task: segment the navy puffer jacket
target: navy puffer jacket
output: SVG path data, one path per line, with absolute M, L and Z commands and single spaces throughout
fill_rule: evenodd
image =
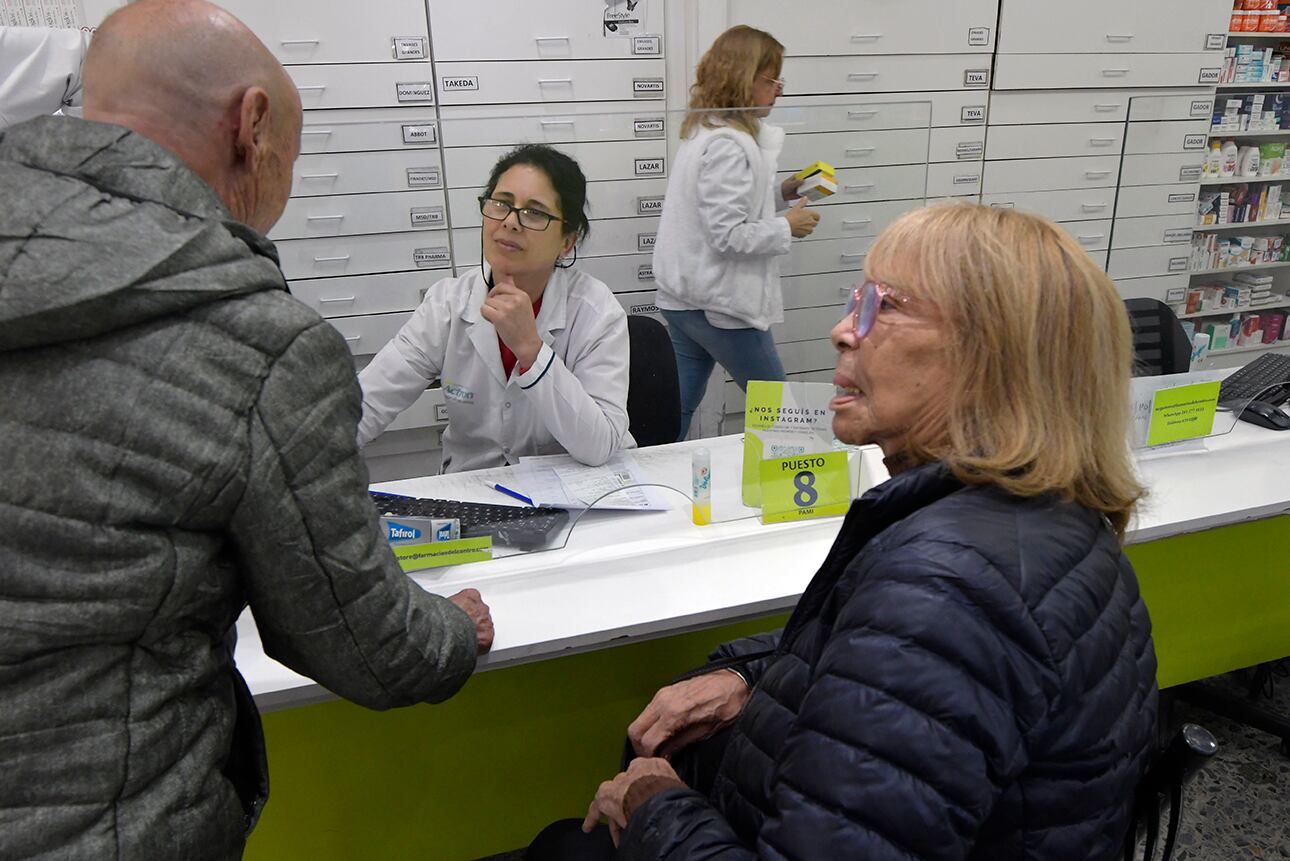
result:
M 1129 802 L 1146 764 L 1154 740 L 1157 694 L 1150 624 L 1133 571 L 1106 519 L 1086 508 L 1047 497 L 1022 499 L 992 487 L 967 487 L 936 463 L 897 475 L 855 502 L 826 561 L 811 582 L 782 634 L 726 644 L 717 658 L 774 647 L 774 654 L 746 666 L 756 689 L 733 729 L 710 798 L 682 788 L 658 793 L 633 813 L 619 855 L 631 859 L 1100 859 L 1116 858 L 1129 821 Z

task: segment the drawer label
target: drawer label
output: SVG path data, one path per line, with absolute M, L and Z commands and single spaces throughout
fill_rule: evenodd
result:
M 1208 135 L 1203 132 L 1198 134 L 1189 134 L 1184 136 L 1183 147 L 1184 150 L 1190 150 L 1205 149 L 1208 141 Z
M 958 143 L 956 147 L 956 156 L 958 160 L 975 159 L 983 157 L 984 143 L 980 141 L 968 141 Z
M 638 215 L 650 215 L 660 213 L 663 207 L 664 198 L 661 196 L 653 196 L 649 197 L 637 197 L 637 207 Z
M 665 175 L 665 159 L 660 157 L 658 158 L 638 158 L 634 160 L 634 171 L 636 176 L 660 176 Z
M 1213 34 L 1207 34 L 1205 41 L 1205 50 L 1221 50 L 1225 48 L 1226 44 L 1226 35 L 1223 33 L 1215 33 Z
M 408 83 L 396 83 L 396 97 L 398 102 L 434 102 L 434 90 L 432 82 L 410 82 Z
M 990 69 L 969 69 L 964 71 L 964 88 L 983 88 L 988 87 L 989 83 Z
M 434 144 L 437 140 L 437 130 L 435 125 L 402 125 L 402 136 L 404 144 Z
M 419 37 L 405 38 L 396 37 L 392 39 L 393 49 L 393 55 L 395 60 L 426 59 L 426 53 L 425 40 Z
M 633 131 L 636 138 L 664 137 L 666 126 L 665 118 L 661 117 L 655 118 L 647 118 L 635 119 L 633 122 Z
M 973 47 L 981 47 L 988 46 L 990 39 L 990 28 L 984 27 L 976 27 L 968 29 L 968 46 Z
M 441 173 L 439 167 L 414 167 L 406 169 L 407 183 L 410 188 L 440 188 L 442 183 Z
M 1187 288 L 1183 287 L 1167 288 L 1165 302 L 1171 303 L 1183 302 L 1186 298 Z
M 657 305 L 650 303 L 644 303 L 629 306 L 629 313 L 634 314 L 643 314 L 656 313 L 660 311 Z
M 656 237 L 656 233 L 643 233 L 637 235 L 638 241 L 638 251 L 643 252 L 652 251 L 655 245 Z
M 972 124 L 985 122 L 986 116 L 986 105 L 972 105 L 961 108 L 961 124 Z
M 436 422 L 447 422 L 448 420 L 447 404 L 434 404 L 434 417 Z
M 662 37 L 658 35 L 641 35 L 632 37 L 632 54 L 638 56 L 659 56 L 662 52 Z
M 980 174 L 972 174 L 968 175 L 956 175 L 952 178 L 955 185 L 976 184 L 980 182 Z
M 654 276 L 651 264 L 643 264 L 638 267 L 637 274 L 638 281 L 653 281 Z
M 411 224 L 415 227 L 430 227 L 441 226 L 446 223 L 446 218 L 444 208 L 440 206 L 431 207 L 411 208 L 410 213 Z
M 1198 84 L 1217 84 L 1220 82 L 1221 70 L 1218 66 L 1211 68 L 1203 68 L 1199 70 Z
M 1190 109 L 1189 113 L 1191 117 L 1201 117 L 1208 118 L 1212 116 L 1213 106 L 1213 100 L 1205 99 L 1193 100 L 1190 105 Z
M 1188 228 L 1181 228 L 1169 229 L 1164 232 L 1163 237 L 1162 244 L 1177 244 L 1190 242 L 1192 235 L 1192 230 L 1189 226 Z
M 634 78 L 632 85 L 633 98 L 644 98 L 660 96 L 664 94 L 664 78 Z
M 1167 202 L 1170 203 L 1183 203 L 1194 202 L 1196 198 L 1196 193 L 1174 193 L 1168 195 Z
M 446 76 L 442 76 L 440 80 L 441 88 L 444 92 L 475 91 L 479 90 L 479 81 L 477 76 L 460 76 L 454 77 Z
M 419 268 L 434 268 L 449 264 L 450 260 L 448 248 L 440 246 L 414 249 L 413 254 L 413 264 Z
M 1168 261 L 1168 271 L 1173 272 L 1186 271 L 1188 268 L 1188 263 L 1189 259 L 1186 257 L 1178 257 L 1172 258 Z
M 1179 174 L 1179 182 L 1196 182 L 1200 180 L 1202 172 L 1202 165 L 1191 165 L 1182 167 Z

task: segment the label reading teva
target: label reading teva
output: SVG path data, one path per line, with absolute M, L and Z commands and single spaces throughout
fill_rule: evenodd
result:
M 971 47 L 983 47 L 989 45 L 990 37 L 990 28 L 984 27 L 976 27 L 968 29 L 968 45 Z
M 1203 117 L 1207 118 L 1211 117 L 1213 108 L 1213 101 L 1208 99 L 1202 99 L 1200 100 L 1193 100 L 1190 105 L 1189 115 L 1192 117 Z
M 1188 228 L 1181 228 L 1169 229 L 1164 232 L 1163 237 L 1162 244 L 1178 244 L 1190 242 L 1192 235 L 1192 230 L 1189 226 Z
M 638 251 L 644 252 L 647 251 L 652 251 L 655 245 L 656 237 L 657 233 L 643 233 L 637 235 L 638 239 Z
M 661 212 L 664 198 L 661 196 L 653 196 L 649 197 L 637 197 L 637 209 L 638 215 L 649 215 Z
M 433 268 L 446 265 L 450 262 L 449 253 L 447 247 L 429 247 L 413 249 L 413 264 L 419 268 Z
M 1177 257 L 1175 258 L 1171 258 L 1168 263 L 1168 271 L 1172 272 L 1185 271 L 1188 269 L 1188 257 Z
M 661 137 L 665 135 L 665 119 L 661 117 L 647 118 L 635 119 L 633 122 L 633 128 L 634 136 L 638 138 L 649 137 Z
M 1179 174 L 1179 182 L 1194 182 L 1200 180 L 1202 172 L 1202 165 L 1191 165 L 1182 167 Z
M 657 158 L 638 158 L 634 160 L 634 171 L 636 176 L 646 176 L 653 175 L 660 176 L 665 174 L 665 159 L 661 157 Z
M 972 105 L 961 108 L 961 123 L 968 124 L 980 123 L 985 122 L 986 116 L 986 105 Z
M 1191 134 L 1185 135 L 1183 143 L 1183 149 L 1188 150 L 1205 149 L 1208 139 L 1208 135 L 1203 132 L 1198 134 Z
M 463 76 L 457 77 L 443 76 L 441 79 L 441 87 L 444 92 L 469 91 L 477 91 L 479 88 L 479 81 L 477 76 Z
M 1226 45 L 1226 35 L 1223 33 L 1216 33 L 1212 34 L 1207 34 L 1205 41 L 1205 50 L 1222 50 Z
M 980 88 L 987 87 L 989 83 L 989 69 L 970 69 L 964 71 L 964 88 Z
M 638 267 L 637 274 L 638 281 L 652 281 L 654 277 L 651 264 L 643 264 Z
M 406 169 L 407 183 L 410 188 L 441 188 L 441 175 L 439 167 L 414 167 Z
M 437 131 L 435 125 L 402 125 L 402 139 L 405 144 L 434 144 L 437 139 Z
M 419 37 L 402 38 L 396 37 L 393 40 L 393 55 L 396 60 L 426 59 L 425 40 Z
M 410 216 L 412 227 L 428 227 L 441 226 L 446 222 L 444 207 L 434 207 L 410 208 Z
M 956 156 L 958 160 L 973 159 L 977 159 L 982 157 L 984 150 L 984 143 L 980 141 L 968 141 L 958 143 L 956 147 Z
M 1203 68 L 1199 70 L 1198 84 L 1216 84 L 1220 82 L 1221 70 L 1218 66 L 1211 68 Z
M 398 102 L 434 102 L 434 90 L 432 82 L 410 82 L 408 83 L 396 83 L 396 97 Z
M 632 37 L 632 54 L 638 56 L 658 56 L 662 53 L 661 36 L 657 35 L 642 35 Z
M 635 78 L 632 85 L 633 97 L 636 98 L 656 96 L 660 96 L 664 94 L 664 78 Z
M 1196 197 L 1195 193 L 1176 193 L 1172 194 L 1169 194 L 1167 199 L 1168 203 L 1186 203 L 1195 201 Z

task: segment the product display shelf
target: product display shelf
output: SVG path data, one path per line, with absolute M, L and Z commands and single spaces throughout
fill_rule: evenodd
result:
M 1229 185 L 1243 183 L 1267 183 L 1283 181 L 1290 181 L 1290 175 L 1277 175 L 1279 176 L 1247 177 L 1237 176 L 1216 178 L 1200 179 L 1199 184 L 1203 186 Z
M 1290 261 L 1279 261 L 1275 262 L 1247 265 L 1190 270 L 1189 274 L 1193 276 L 1225 274 L 1231 272 L 1238 272 L 1254 270 L 1275 270 L 1290 267 Z
M 1257 89 L 1290 89 L 1290 82 L 1228 82 L 1215 85 L 1218 91 L 1223 91 Z
M 1195 319 L 1206 317 L 1215 317 L 1236 314 L 1280 310 L 1290 308 L 1290 302 L 1253 307 L 1204 310 L 1192 313 L 1176 315 L 1179 320 Z
M 1193 228 L 1193 232 L 1224 232 L 1247 228 L 1261 228 L 1290 225 L 1290 218 L 1284 218 L 1275 220 L 1253 221 L 1202 225 L 1198 225 Z
M 1279 32 L 1229 32 L 1227 36 L 1229 40 L 1233 39 L 1244 40 L 1250 39 L 1265 40 L 1277 39 L 1284 40 L 1290 40 L 1290 31 L 1283 31 Z
M 1290 341 L 1281 340 L 1271 343 L 1264 343 L 1253 345 L 1215 350 L 1209 350 L 1207 356 L 1212 357 L 1241 354 L 1242 353 L 1247 353 L 1290 348 Z
M 1208 136 L 1212 139 L 1237 139 L 1257 137 L 1268 138 L 1290 138 L 1290 129 L 1282 130 L 1249 130 L 1224 132 L 1219 130 L 1211 130 Z

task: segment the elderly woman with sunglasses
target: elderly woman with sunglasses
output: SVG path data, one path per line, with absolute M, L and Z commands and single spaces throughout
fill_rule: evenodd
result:
M 620 857 L 635 859 L 1112 859 L 1121 853 L 1133 794 L 1152 747 L 1158 699 L 1149 619 L 1121 542 L 1140 493 L 1126 445 L 1132 339 L 1123 305 L 1109 279 L 1077 244 L 1051 222 L 1018 212 L 964 204 L 928 208 L 903 216 L 880 236 L 867 258 L 866 276 L 831 335 L 838 354 L 833 428 L 839 440 L 880 446 L 891 477 L 854 503 L 828 556 L 781 632 L 721 646 L 712 672 L 662 689 L 628 731 L 639 758 L 597 792 L 584 825 L 588 831 L 605 815 Z
M 621 449 L 635 445 L 628 431 L 627 405 L 629 348 L 625 313 L 605 283 L 560 263 L 588 233 L 585 178 L 575 160 L 549 147 L 527 144 L 506 155 L 495 165 L 479 203 L 482 216 L 483 266 L 433 284 L 412 317 L 359 375 L 364 401 L 358 436 L 360 446 L 375 438 L 436 379 L 441 382 L 449 424 L 442 437 L 444 473 L 517 463 L 521 456 L 566 452 L 580 462 L 599 466 Z

